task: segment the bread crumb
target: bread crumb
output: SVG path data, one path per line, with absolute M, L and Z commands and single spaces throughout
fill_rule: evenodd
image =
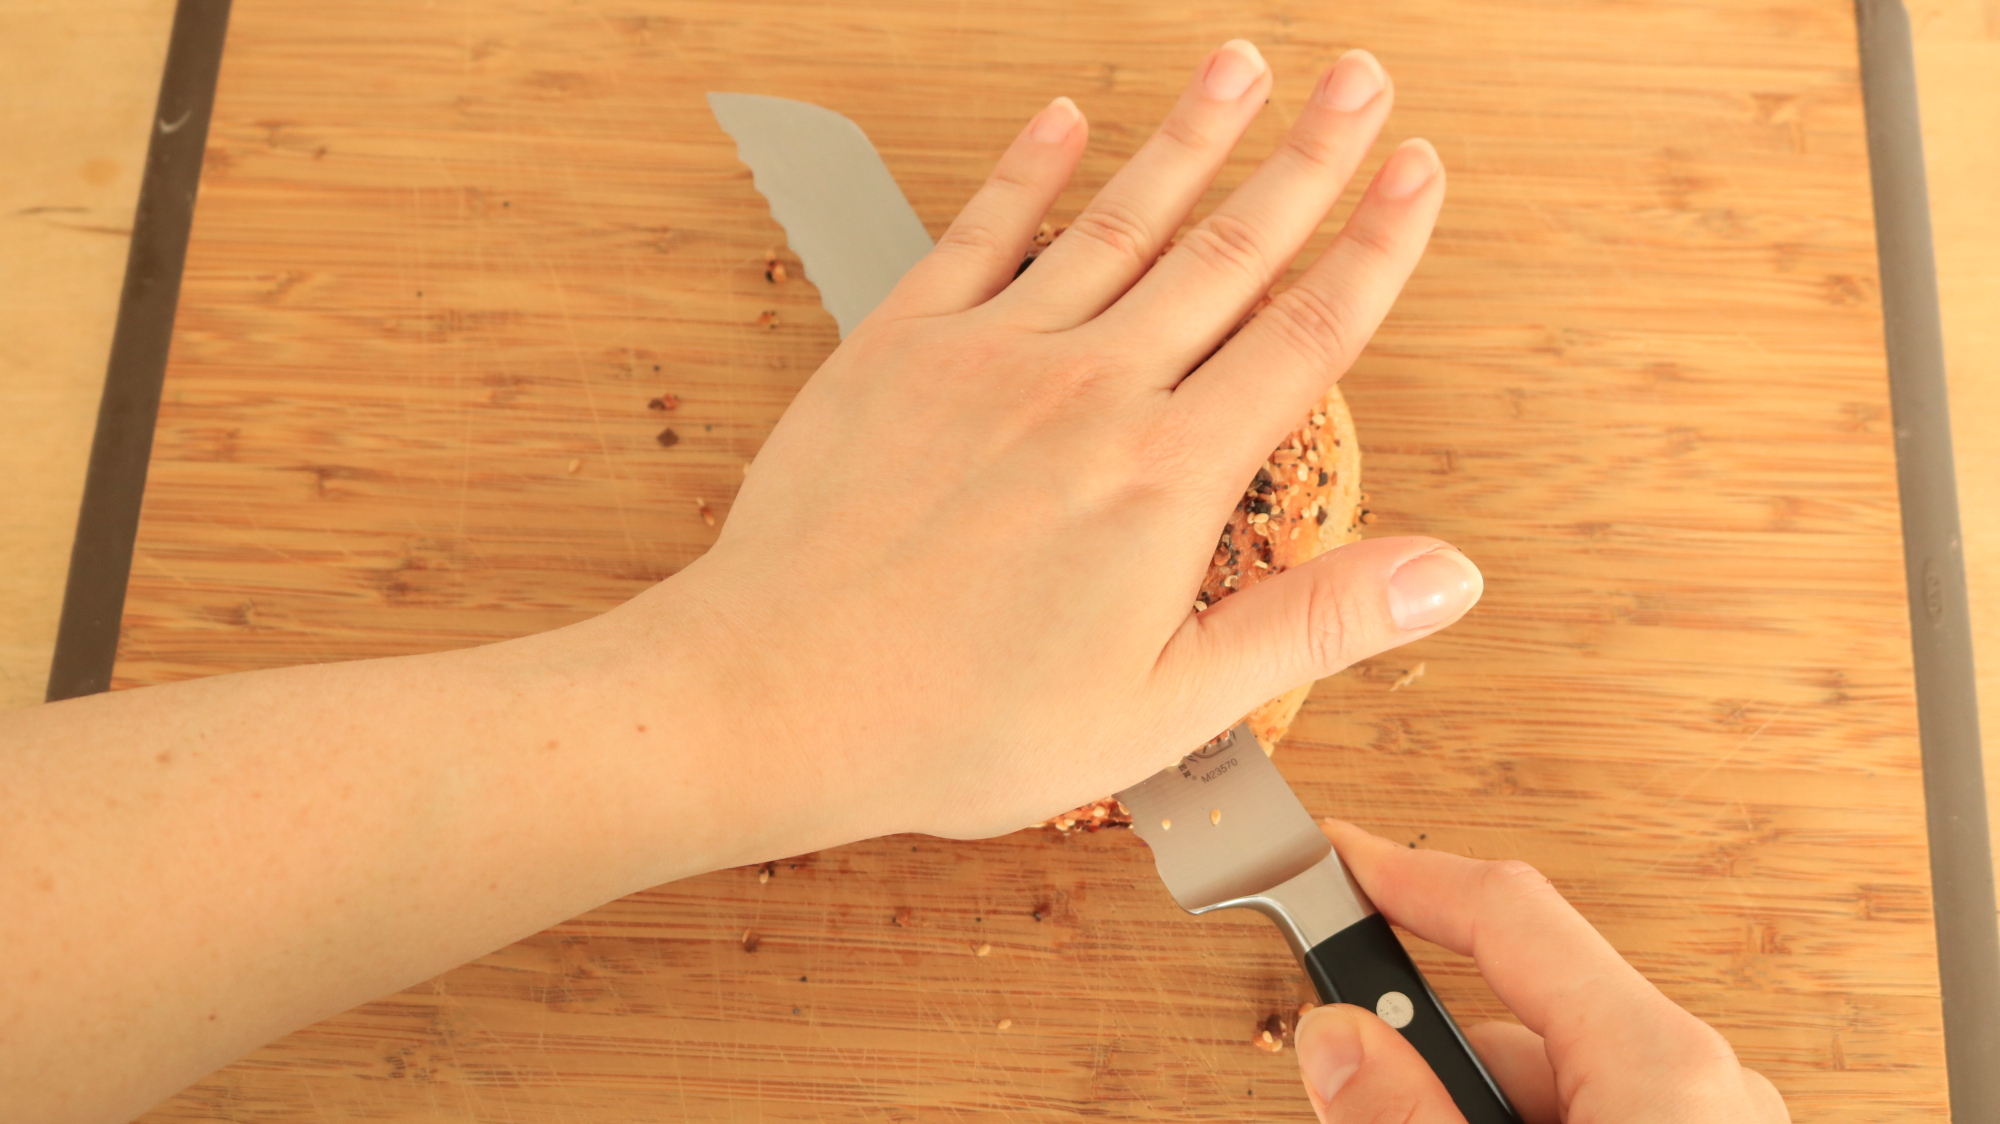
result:
M 1410 685 L 1425 674 L 1428 661 L 1419 661 L 1419 663 L 1402 674 L 1392 684 L 1388 691 L 1393 692 Z
M 647 409 L 661 411 L 673 411 L 678 409 L 680 401 L 677 395 L 671 394 L 663 394 L 647 401 Z
M 663 447 L 671 447 L 679 443 L 680 437 L 671 427 L 659 432 L 656 436 L 657 443 Z

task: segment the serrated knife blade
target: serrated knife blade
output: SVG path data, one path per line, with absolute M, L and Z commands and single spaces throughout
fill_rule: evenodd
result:
M 843 338 L 872 311 L 914 263 L 930 251 L 933 241 L 863 130 L 847 117 L 812 103 L 762 95 L 711 91 L 706 99 L 716 120 L 735 141 L 739 159 L 752 170 L 753 180 L 804 266 L 805 275 L 819 289 L 823 306 L 833 315 Z
M 1383 918 L 1348 873 L 1322 831 L 1267 756 L 1247 724 L 1241 724 L 1150 778 L 1117 794 L 1141 839 L 1151 848 L 1159 876 L 1178 904 L 1194 915 L 1232 908 L 1250 908 L 1270 918 L 1283 934 L 1325 1003 L 1350 1003 L 1371 1009 L 1403 1034 L 1429 1063 L 1470 1124 L 1518 1124 L 1518 1117 Z

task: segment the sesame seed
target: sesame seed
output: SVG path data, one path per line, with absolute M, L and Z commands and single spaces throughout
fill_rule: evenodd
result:
M 1222 815 L 1221 809 L 1217 808 L 1211 810 L 1209 817 L 1212 825 L 1219 825 Z
M 1010 1018 L 1001 1018 L 997 1024 L 997 1029 L 1002 1030 L 1006 1030 L 1011 1027 L 1013 1020 Z
M 1161 826 L 1162 830 L 1170 830 L 1172 826 L 1172 820 L 1165 818 L 1161 819 Z
M 992 948 L 990 944 L 980 944 L 975 951 L 975 955 L 979 957 L 984 957 L 990 954 Z

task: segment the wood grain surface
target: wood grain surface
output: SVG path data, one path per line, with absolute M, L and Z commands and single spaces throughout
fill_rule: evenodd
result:
M 1374 48 L 1399 82 L 1392 136 L 1430 136 L 1451 168 L 1452 191 L 1432 252 L 1375 345 L 1348 377 L 1380 533 L 1427 531 L 1456 541 L 1486 568 L 1488 598 L 1463 625 L 1320 684 L 1279 761 L 1308 804 L 1417 845 L 1535 861 L 1668 994 L 1714 1024 L 1812 1120 L 1940 1120 L 1945 1110 L 1920 787 L 1851 9 L 1844 3 L 1487 4 L 1450 0 L 1368 5 L 930 4 L 371 2 L 326 9 L 238 0 L 120 647 L 119 684 L 478 643 L 562 624 L 615 604 L 701 553 L 760 439 L 836 337 L 700 94 L 720 88 L 807 98 L 849 114 L 870 133 L 927 225 L 939 231 L 1025 116 L 1066 92 L 1093 118 L 1093 147 L 1057 217 L 1070 215 L 1143 139 L 1203 51 L 1232 34 L 1256 38 L 1280 73 L 1272 103 L 1220 185 L 1237 183 L 1298 110 L 1316 70 L 1353 45 Z M 1251 1048 L 1257 1027 L 1307 997 L 1307 985 L 1261 918 L 1189 919 L 1171 908 L 1136 840 L 1111 832 L 960 843 L 894 838 L 657 888 L 270 1045 L 165 1104 L 151 1119 L 785 1120 L 1308 1118 L 1292 1059 Z M 1464 962 L 1419 944 L 1415 954 L 1468 1022 L 1502 1013 Z M 764 279 L 773 247 L 795 279 Z

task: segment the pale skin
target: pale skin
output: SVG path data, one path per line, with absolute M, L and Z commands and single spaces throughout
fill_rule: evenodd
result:
M 1158 132 L 1018 281 L 1014 268 L 1085 148 L 1087 124 L 1065 98 L 1030 120 L 937 246 L 811 378 L 760 453 L 711 553 L 618 609 L 560 631 L 457 653 L 251 673 L 83 699 L 0 716 L 0 1119 L 121 1121 L 272 1037 L 416 982 L 619 896 L 673 879 L 900 831 L 969 839 L 1012 830 L 1143 778 L 1270 696 L 1451 624 L 1478 600 L 1482 578 L 1465 556 L 1435 538 L 1385 537 L 1352 544 L 1196 614 L 1190 607 L 1221 525 L 1259 463 L 1354 360 L 1418 261 L 1443 199 L 1446 175 L 1429 144 L 1409 140 L 1388 156 L 1330 246 L 1237 335 L 1234 330 L 1324 220 L 1385 124 L 1393 93 L 1379 62 L 1355 51 L 1319 79 L 1284 142 L 1239 189 L 1162 253 L 1269 94 L 1274 76 L 1252 46 L 1235 40 L 1204 59 Z M 1651 989 L 1543 882 L 1435 854 L 1413 855 L 1346 828 L 1334 838 L 1389 917 L 1473 956 L 1525 1024 L 1473 1032 L 1530 1121 L 1785 1120 L 1770 1084 L 1739 1067 L 1724 1040 Z M 1322 1008 L 1299 1029 L 1310 1091 L 1325 1121 L 1459 1119 L 1393 1030 L 1354 1008 Z M 1618 986 L 1582 992 L 1552 972 L 1536 941 L 1570 950 Z

